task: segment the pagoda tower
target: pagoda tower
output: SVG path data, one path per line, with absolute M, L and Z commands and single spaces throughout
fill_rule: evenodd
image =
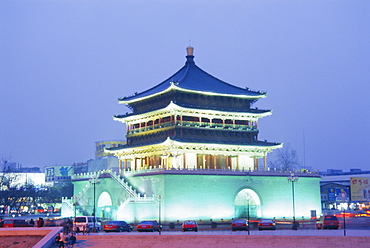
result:
M 268 170 L 266 163 L 266 155 L 273 150 L 282 147 L 282 144 L 258 140 L 258 119 L 271 115 L 272 110 L 261 110 L 251 106 L 260 99 L 266 97 L 266 93 L 234 86 L 218 79 L 207 73 L 194 64 L 193 47 L 188 47 L 185 66 L 161 83 L 145 91 L 119 99 L 119 103 L 125 104 L 131 109 L 130 113 L 114 116 L 114 120 L 126 123 L 126 144 L 103 150 L 119 158 L 119 174 L 111 170 L 101 170 L 89 173 L 81 173 L 73 176 L 74 190 L 80 213 L 91 213 L 97 205 L 96 216 L 138 223 L 143 220 L 156 219 L 166 224 L 187 219 L 216 221 L 230 220 L 234 218 L 286 218 L 294 220 L 296 216 L 311 218 L 321 214 L 320 189 L 320 175 L 314 172 L 286 171 L 287 172 Z M 73 213 L 72 200 L 68 200 L 69 205 L 69 213 Z M 93 187 L 91 182 L 98 179 L 100 183 Z
M 224 170 L 248 171 L 267 170 L 266 159 L 268 153 L 277 148 L 281 148 L 282 144 L 258 140 L 258 120 L 263 117 L 271 115 L 272 111 L 253 108 L 252 106 L 258 99 L 265 98 L 267 93 L 234 86 L 218 79 L 199 68 L 194 62 L 193 47 L 187 47 L 186 63 L 180 70 L 161 83 L 145 91 L 118 99 L 119 103 L 127 105 L 132 112 L 114 116 L 115 120 L 126 124 L 126 145 L 106 150 L 119 158 L 121 171 L 136 171 L 159 168 L 164 169 Z

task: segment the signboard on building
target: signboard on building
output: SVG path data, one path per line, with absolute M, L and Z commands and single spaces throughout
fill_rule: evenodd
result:
M 48 166 L 50 167 L 45 167 L 45 181 L 48 182 L 57 181 L 61 181 L 70 180 L 70 179 L 74 172 L 73 167 L 74 166 Z
M 327 189 L 327 193 L 326 195 L 324 191 L 321 195 L 321 197 L 322 201 L 337 202 L 348 202 L 349 200 L 349 188 L 344 186 L 332 186 L 328 188 Z M 322 195 L 325 194 L 325 196 Z
M 370 177 L 352 177 L 350 178 L 351 196 L 351 201 L 370 201 Z

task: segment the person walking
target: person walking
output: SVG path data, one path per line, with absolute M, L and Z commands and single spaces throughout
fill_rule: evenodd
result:
M 38 228 L 41 227 L 42 227 L 41 224 L 41 218 L 39 218 L 36 223 L 36 224 Z

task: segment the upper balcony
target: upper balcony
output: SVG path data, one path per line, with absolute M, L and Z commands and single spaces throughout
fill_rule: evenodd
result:
M 155 130 L 163 128 L 165 128 L 173 126 L 179 126 L 187 128 L 195 128 L 216 129 L 220 130 L 237 131 L 254 132 L 258 132 L 258 130 L 256 126 L 246 125 L 230 124 L 212 123 L 203 122 L 187 121 L 168 121 L 170 122 L 159 123 L 161 124 L 156 124 L 144 127 L 131 129 L 132 130 L 128 130 L 127 135 L 135 134 L 147 131 Z

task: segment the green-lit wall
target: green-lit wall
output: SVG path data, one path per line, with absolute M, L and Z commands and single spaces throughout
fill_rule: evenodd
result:
M 125 202 L 129 196 L 125 190 L 111 178 L 102 178 L 96 186 L 96 194 L 97 216 L 134 222 L 149 219 L 159 219 L 159 209 L 161 209 L 161 220 L 168 222 L 187 219 L 208 220 L 230 219 L 241 216 L 236 216 L 235 198 L 243 190 L 248 189 L 255 192 L 255 198 L 250 203 L 251 210 L 255 209 L 256 217 L 275 218 L 283 218 L 292 219 L 293 215 L 292 192 L 292 183 L 288 181 L 286 176 L 251 176 L 221 175 L 199 175 L 177 174 L 154 174 L 143 176 L 132 176 L 126 179 L 134 187 L 145 193 L 149 200 L 144 200 Z M 311 210 L 315 210 L 317 215 L 321 215 L 321 207 L 319 177 L 299 177 L 298 181 L 294 183 L 296 219 L 311 218 Z M 93 186 L 91 186 L 80 200 L 79 204 L 92 213 L 93 199 Z M 89 184 L 88 180 L 74 182 L 76 194 Z M 158 195 L 162 196 L 161 202 L 158 201 Z M 106 200 L 108 194 L 111 199 Z M 109 208 L 109 213 L 105 211 Z
M 293 216 L 292 191 L 292 183 L 289 183 L 286 176 L 254 176 L 248 177 L 242 176 L 208 175 L 165 175 L 161 175 L 130 177 L 129 179 L 132 184 L 137 185 L 149 195 L 161 195 L 163 198 L 161 202 L 161 218 L 167 221 L 171 221 L 189 219 L 228 219 L 235 218 L 235 207 L 234 203 L 237 194 L 244 189 L 251 189 L 257 194 L 260 201 L 260 206 L 258 206 L 258 217 L 280 218 L 285 217 L 290 220 Z M 315 177 L 300 177 L 298 181 L 294 183 L 295 191 L 295 206 L 297 218 L 311 218 L 311 210 L 315 210 L 317 215 L 321 214 L 319 178 Z M 156 200 L 151 209 L 147 205 L 141 204 L 137 204 L 130 208 L 135 208 L 137 214 L 142 209 L 146 214 L 140 214 L 142 217 L 158 219 L 159 211 L 159 202 Z M 130 215 L 124 215 L 125 218 L 130 218 Z

